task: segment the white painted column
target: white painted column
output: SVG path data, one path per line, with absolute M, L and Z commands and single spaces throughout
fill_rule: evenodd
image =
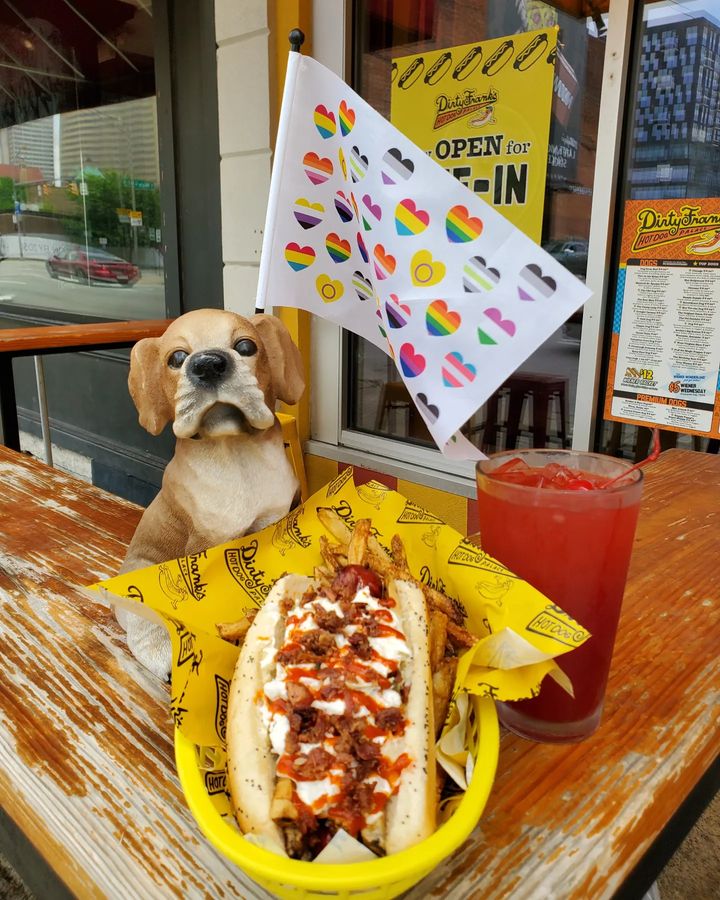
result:
M 624 114 L 628 77 L 631 31 L 634 5 L 632 0 L 613 0 L 610 6 L 603 75 L 590 227 L 586 284 L 594 291 L 584 307 L 573 433 L 573 449 L 586 450 L 592 446 L 597 425 L 596 412 L 599 398 L 605 387 L 600 381 L 607 299 L 610 281 L 610 263 L 614 232 L 614 220 L 623 128 L 631 127 L 624 120 Z
M 271 169 L 270 122 L 270 69 L 267 0 L 215 0 L 215 16 L 217 56 L 222 229 L 222 250 L 224 266 L 225 308 L 250 316 L 254 311 L 257 280 Z

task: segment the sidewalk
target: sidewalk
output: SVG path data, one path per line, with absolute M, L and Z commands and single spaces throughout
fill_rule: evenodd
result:
M 140 283 L 147 285 L 153 285 L 164 286 L 164 273 L 163 269 L 153 268 L 141 268 L 141 276 Z

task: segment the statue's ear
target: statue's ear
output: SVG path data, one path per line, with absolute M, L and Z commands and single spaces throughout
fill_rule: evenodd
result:
M 275 316 L 267 314 L 259 314 L 251 317 L 250 321 L 260 335 L 271 370 L 272 385 L 275 398 L 287 404 L 294 404 L 300 399 L 305 388 L 305 376 L 301 354 L 282 321 Z
M 160 353 L 160 342 L 158 338 L 145 338 L 136 343 L 132 348 L 128 384 L 130 394 L 138 411 L 140 424 L 151 434 L 159 435 L 167 424 L 173 418 L 174 412 L 172 404 L 166 393 L 162 361 Z

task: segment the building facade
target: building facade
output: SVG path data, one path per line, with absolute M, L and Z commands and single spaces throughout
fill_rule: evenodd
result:
M 589 448 L 631 457 L 642 453 L 644 428 L 606 419 L 603 408 L 624 207 L 631 200 L 717 197 L 720 124 L 717 2 L 536 2 L 532 0 L 428 0 L 419 4 L 387 0 L 295 0 L 288 2 L 205 0 L 190 12 L 172 0 L 147 3 L 113 0 L 94 24 L 104 40 L 91 39 L 78 22 L 67 22 L 48 4 L 42 60 L 23 58 L 30 72 L 6 82 L 0 133 L 0 163 L 35 165 L 42 174 L 42 185 L 11 178 L 0 222 L 4 259 L 0 266 L 0 325 L 113 317 L 157 317 L 207 305 L 252 314 L 290 30 L 299 26 L 305 33 L 304 51 L 324 63 L 391 120 L 393 68 L 404 57 L 442 52 L 546 28 L 559 28 L 544 188 L 541 244 L 593 290 L 589 302 L 547 341 L 466 425 L 462 432 L 476 447 L 488 450 L 537 442 L 536 409 L 547 411 L 542 434 L 547 445 Z M 441 512 L 463 531 L 473 527 L 473 464 L 440 456 L 389 358 L 328 322 L 278 307 L 305 355 L 310 389 L 294 411 L 300 423 L 311 489 L 325 482 L 343 466 L 354 465 L 362 477 L 377 477 Z M 97 483 L 144 501 L 154 493 L 171 447 L 171 438 L 151 439 L 140 430 L 126 392 L 127 354 L 96 354 L 58 367 L 55 392 L 50 404 L 55 441 L 86 460 Z M 132 291 L 43 282 L 43 254 L 50 252 L 54 242 L 84 242 L 140 262 L 144 275 Z M 38 434 L 37 401 L 28 369 L 20 396 L 26 435 Z M 704 449 L 713 438 L 668 432 L 664 438 Z M 55 88 L 52 104 L 33 87 L 39 69 Z M 18 18 L 6 23 L 20 44 L 31 41 Z M 9 286 L 32 275 L 36 294 Z M 84 398 L 86 414 L 78 415 L 77 396 Z M 25 267 L 14 280 L 12 266 Z
M 642 37 L 634 121 L 634 150 L 629 178 L 632 199 L 646 199 L 663 197 L 716 196 L 720 193 L 720 175 L 717 164 L 720 141 L 720 110 L 717 99 L 720 82 L 719 26 L 713 19 L 701 15 L 656 25 L 646 28 Z

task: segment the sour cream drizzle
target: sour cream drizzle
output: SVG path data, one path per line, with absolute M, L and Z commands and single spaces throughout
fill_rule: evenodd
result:
M 286 616 L 282 647 L 267 651 L 261 665 L 266 679 L 259 708 L 277 760 L 277 773 L 292 779 L 295 786 L 294 803 L 317 818 L 332 818 L 353 783 L 357 766 L 348 764 L 347 752 L 339 760 L 336 747 L 350 718 L 361 740 L 378 746 L 379 754 L 373 771 L 362 778 L 364 784 L 372 786 L 372 805 L 349 826 L 343 821 L 347 831 L 356 832 L 377 820 L 388 800 L 397 789 L 401 773 L 412 760 L 397 748 L 407 723 L 402 713 L 404 707 L 402 691 L 406 682 L 403 672 L 413 655 L 391 598 L 374 598 L 366 586 L 357 591 L 349 607 L 319 593 L 297 598 Z M 329 727 L 316 743 L 296 743 L 292 750 L 288 747 L 292 716 L 296 713 L 287 691 L 291 684 L 302 685 L 310 694 L 302 705 L 321 711 L 327 718 Z M 322 626 L 316 617 L 321 610 L 343 621 L 331 631 L 332 643 L 325 630 L 323 653 L 309 662 L 302 641 Z M 308 757 L 317 747 L 326 753 L 328 762 L 322 777 L 307 777 L 302 772 Z M 390 708 L 398 711 L 398 716 L 377 715 Z M 285 659 L 297 656 L 297 661 L 280 663 L 278 655 Z M 357 652 L 358 640 L 365 649 Z

